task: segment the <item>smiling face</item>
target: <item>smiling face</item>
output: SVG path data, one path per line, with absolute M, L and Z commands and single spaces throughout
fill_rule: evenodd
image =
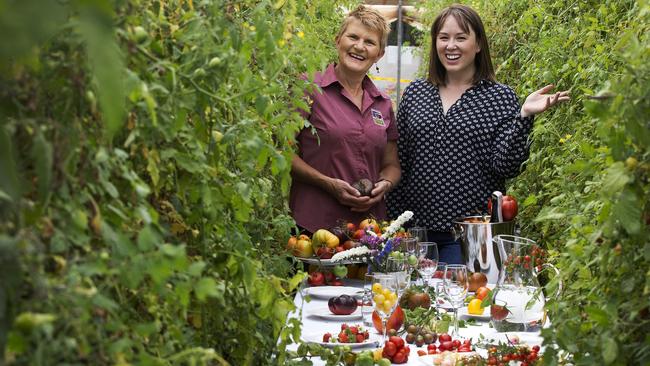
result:
M 381 47 L 381 38 L 379 32 L 372 30 L 367 27 L 358 19 L 353 19 L 342 33 L 336 40 L 336 47 L 338 52 L 339 64 L 338 66 L 343 72 L 352 74 L 365 75 L 372 65 L 383 56 L 384 51 Z
M 476 55 L 481 51 L 474 32 L 469 26 L 465 31 L 460 25 L 454 16 L 448 16 L 441 28 L 436 37 L 436 50 L 438 58 L 442 65 L 445 69 L 448 77 L 459 77 L 465 79 L 472 79 L 476 71 L 475 61 Z

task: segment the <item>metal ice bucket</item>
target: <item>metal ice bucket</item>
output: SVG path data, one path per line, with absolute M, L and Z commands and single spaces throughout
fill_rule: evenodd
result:
M 488 277 L 488 283 L 497 283 L 500 270 L 505 259 L 499 255 L 499 251 L 491 239 L 495 236 L 501 234 L 513 235 L 515 227 L 515 220 L 498 223 L 493 223 L 489 222 L 491 216 L 470 216 L 454 220 L 454 225 L 453 230 L 456 240 L 460 239 L 463 262 L 471 272 L 482 272 Z

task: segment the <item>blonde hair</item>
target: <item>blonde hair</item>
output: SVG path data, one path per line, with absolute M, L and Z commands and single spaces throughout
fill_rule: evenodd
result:
M 337 41 L 342 36 L 351 22 L 355 19 L 359 20 L 364 26 L 378 33 L 380 37 L 380 46 L 381 50 L 384 50 L 387 44 L 388 36 L 390 31 L 390 27 L 384 17 L 376 10 L 360 4 L 356 9 L 352 11 L 347 15 L 342 24 L 336 37 Z

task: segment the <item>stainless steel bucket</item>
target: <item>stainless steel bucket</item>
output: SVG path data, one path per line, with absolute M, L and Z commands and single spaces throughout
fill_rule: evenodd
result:
M 495 236 L 501 234 L 513 235 L 515 228 L 515 220 L 498 223 L 489 223 L 489 216 L 470 216 L 454 220 L 454 233 L 456 240 L 460 239 L 463 262 L 471 272 L 482 272 L 488 277 L 488 283 L 497 283 L 500 270 L 504 259 L 499 255 L 499 251 L 491 239 Z

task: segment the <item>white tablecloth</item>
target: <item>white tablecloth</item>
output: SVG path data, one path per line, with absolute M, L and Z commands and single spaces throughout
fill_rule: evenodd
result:
M 325 332 L 329 332 L 335 335 L 339 333 L 341 324 L 345 323 L 352 324 L 362 324 L 362 319 L 349 320 L 345 321 L 329 320 L 310 315 L 315 309 L 327 308 L 327 300 L 313 298 L 308 302 L 303 299 L 301 292 L 298 292 L 294 300 L 297 310 L 289 315 L 290 318 L 294 318 L 301 319 L 302 325 L 302 332 L 304 336 L 310 339 L 309 335 L 322 337 Z M 475 342 L 482 333 L 485 338 L 506 342 L 508 338 L 512 339 L 515 335 L 519 337 L 521 343 L 533 346 L 539 344 L 541 348 L 542 339 L 539 333 L 523 332 L 517 332 L 499 333 L 489 326 L 489 321 L 478 321 L 476 325 L 469 325 L 459 330 L 461 340 L 472 338 Z M 407 365 L 424 365 L 418 358 L 417 351 L 421 349 L 426 351 L 426 344 L 422 347 L 417 347 L 412 343 L 409 347 L 411 351 Z M 380 341 L 382 336 L 371 326 L 366 328 L 370 329 L 370 339 Z M 345 286 L 362 288 L 363 284 L 359 281 L 346 281 Z M 381 346 L 377 344 L 354 349 L 353 351 L 358 351 L 377 348 Z M 314 365 L 323 365 L 326 363 L 318 358 L 312 358 Z M 293 350 L 297 349 L 297 344 L 293 344 L 288 347 Z M 484 351 L 479 349 L 479 354 L 485 356 Z M 461 320 L 465 316 L 461 316 Z

